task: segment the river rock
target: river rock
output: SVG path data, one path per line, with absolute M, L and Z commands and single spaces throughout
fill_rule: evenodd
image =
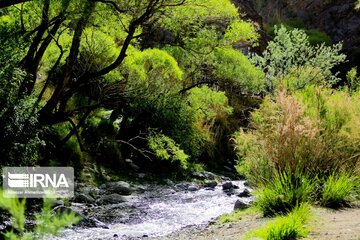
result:
M 128 200 L 125 197 L 115 193 L 112 194 L 106 195 L 105 195 L 99 198 L 96 202 L 97 203 L 100 205 L 113 204 L 125 202 Z
M 249 206 L 249 205 L 239 200 L 238 199 L 235 203 L 234 208 L 234 210 L 242 210 L 250 207 Z
M 187 182 L 181 182 L 183 183 L 179 183 L 175 185 L 176 190 L 179 191 L 184 191 L 188 189 L 188 187 L 192 184 Z
M 89 228 L 98 228 L 109 229 L 108 225 L 107 225 L 104 223 L 93 217 L 87 217 L 83 216 L 81 220 L 74 225 L 78 227 Z
M 126 164 L 133 170 L 136 172 L 140 169 L 139 166 L 138 166 L 130 159 L 125 159 Z
M 192 177 L 193 177 L 197 179 L 202 180 L 206 179 L 206 177 L 203 173 L 199 172 L 192 172 Z
M 228 190 L 232 188 L 234 187 L 232 186 L 234 186 L 232 182 L 229 181 L 222 184 L 223 191 L 224 190 Z
M 199 187 L 195 185 L 191 185 L 186 189 L 189 191 L 198 191 L 199 189 Z
M 206 178 L 206 179 L 213 180 L 217 177 L 216 176 L 214 173 L 210 172 L 203 172 L 203 173 Z
M 119 181 L 117 182 L 113 182 L 107 183 L 107 191 L 113 193 L 115 193 L 123 195 L 131 195 L 132 191 L 132 190 L 129 183 L 123 181 Z
M 169 179 L 165 179 L 164 181 L 166 185 L 170 186 L 174 186 L 174 182 L 173 181 Z
M 63 206 L 58 206 L 53 209 L 54 212 L 58 214 L 65 214 L 63 213 L 69 214 L 74 213 L 75 215 L 76 216 L 80 218 L 81 219 L 84 217 L 79 213 L 76 211 L 75 211 L 69 207 Z
M 247 198 L 245 197 L 250 197 L 251 195 L 250 191 L 247 189 L 245 189 L 245 190 L 241 192 L 236 196 L 241 197 Z
M 59 206 L 63 206 L 64 204 L 65 203 L 61 200 L 55 200 L 52 205 L 53 205 L 54 208 Z
M 77 194 L 75 197 L 75 202 L 82 203 L 87 203 L 91 204 L 95 203 L 95 199 L 91 196 L 89 194 L 83 193 L 79 193 L 81 194 Z
M 203 172 L 192 172 L 192 176 L 196 179 L 203 180 L 208 179 L 213 180 L 217 177 L 216 176 L 214 173 L 205 171 Z
M 217 182 L 214 180 L 205 180 L 204 185 L 206 187 L 208 187 L 213 188 L 217 186 Z

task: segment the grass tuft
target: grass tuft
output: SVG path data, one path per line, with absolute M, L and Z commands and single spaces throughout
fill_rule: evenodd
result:
M 246 239 L 258 238 L 268 240 L 289 240 L 308 236 L 309 230 L 306 225 L 310 219 L 312 214 L 311 213 L 309 204 L 302 204 L 297 207 L 291 212 L 286 216 L 279 216 L 265 226 L 254 231 L 248 233 Z
M 334 174 L 329 176 L 325 182 L 323 188 L 323 192 L 322 196 L 321 205 L 326 207 L 337 208 L 346 205 L 351 196 L 351 194 L 355 191 L 356 187 L 356 180 L 353 176 L 348 173 L 343 173 L 338 176 Z
M 264 216 L 273 216 L 277 214 L 282 214 L 287 213 L 291 211 L 298 205 L 309 200 L 310 196 L 314 189 L 315 183 L 311 180 L 304 176 L 293 174 L 288 174 L 284 173 L 276 177 L 258 192 L 258 196 L 255 203 L 258 208 L 264 213 Z

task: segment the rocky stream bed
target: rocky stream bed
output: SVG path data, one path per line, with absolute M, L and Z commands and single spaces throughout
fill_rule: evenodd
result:
M 54 211 L 75 211 L 84 218 L 73 228 L 64 230 L 56 239 L 71 239 L 75 240 L 98 239 L 138 239 L 164 236 L 188 227 L 205 227 L 219 216 L 232 211 L 234 207 L 245 208 L 252 199 L 250 195 L 251 190 L 246 185 L 246 181 L 233 181 L 229 179 L 216 177 L 211 173 L 199 184 L 187 182 L 174 183 L 168 179 L 165 185 L 149 184 L 136 185 L 121 181 L 117 182 L 109 182 L 98 187 L 99 188 L 78 184 L 74 200 L 70 206 L 64 206 L 60 200 Z

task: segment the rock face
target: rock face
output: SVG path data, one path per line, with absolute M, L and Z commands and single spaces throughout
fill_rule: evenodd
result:
M 355 9 L 355 0 L 334 0 L 330 1 L 318 0 L 304 0 L 300 1 L 296 0 L 251 0 L 253 6 L 262 17 L 264 23 L 269 23 L 275 20 L 284 21 L 290 19 L 301 19 L 304 23 L 306 27 L 318 29 L 327 33 L 333 40 L 335 42 L 344 41 L 344 47 L 348 49 L 360 44 L 359 36 L 360 28 L 360 12 Z M 240 0 L 241 2 L 245 0 Z
M 313 29 L 317 29 L 328 34 L 334 42 L 338 42 L 342 41 L 346 52 L 352 65 L 356 65 L 360 68 L 360 10 L 355 10 L 355 0 L 282 0 L 231 0 L 239 9 L 240 13 L 245 14 L 245 18 L 250 19 L 255 22 L 261 27 L 264 25 L 270 24 L 275 21 L 280 22 L 293 19 L 302 20 L 306 28 Z M 266 33 L 260 32 L 262 37 L 266 37 Z M 263 46 L 260 50 L 264 50 Z

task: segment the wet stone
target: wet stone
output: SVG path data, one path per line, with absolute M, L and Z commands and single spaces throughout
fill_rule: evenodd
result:
M 237 196 L 240 197 L 246 198 L 251 196 L 251 194 L 249 190 L 247 189 L 245 189 L 245 190 L 238 194 Z
M 227 190 L 233 188 L 233 186 L 234 186 L 232 182 L 228 181 L 229 182 L 225 182 L 222 186 L 223 190 Z

